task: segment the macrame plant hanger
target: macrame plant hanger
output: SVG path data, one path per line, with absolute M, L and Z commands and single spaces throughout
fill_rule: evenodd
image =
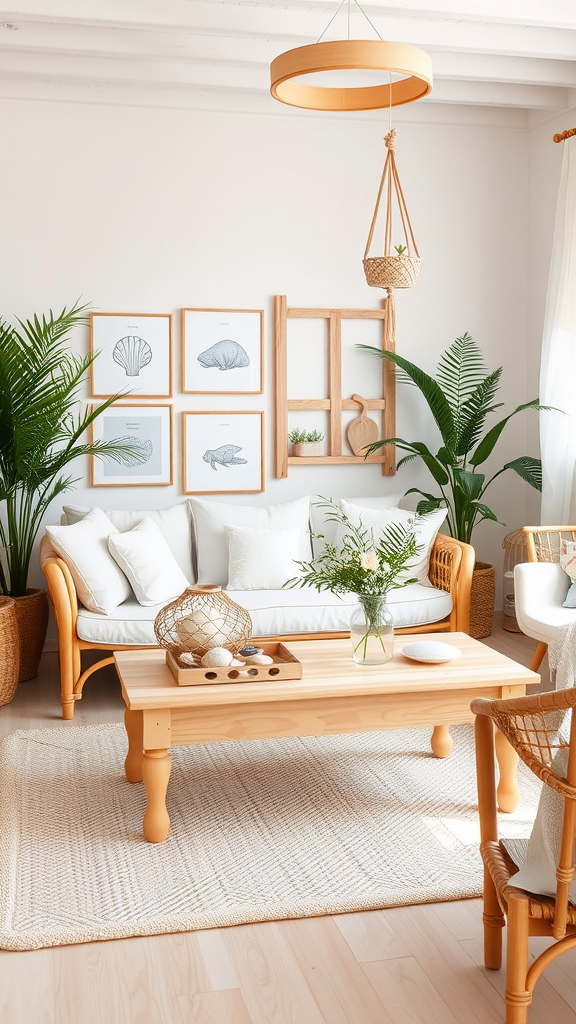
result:
M 387 291 L 385 308 L 384 335 L 394 350 L 396 330 L 395 305 L 393 288 L 413 288 L 419 273 L 421 262 L 397 169 L 395 154 L 395 141 L 398 129 L 391 127 L 384 139 L 387 152 L 363 260 L 365 275 L 369 286 L 383 288 Z M 369 257 L 369 253 L 373 238 L 377 220 L 384 193 L 386 206 L 383 255 Z M 398 209 L 405 243 L 397 247 L 406 251 L 392 253 L 393 217 L 395 204 Z

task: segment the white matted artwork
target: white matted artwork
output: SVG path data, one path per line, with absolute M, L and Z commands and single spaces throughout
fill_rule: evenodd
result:
M 91 367 L 91 384 L 93 397 L 108 397 L 127 390 L 133 395 L 144 398 L 172 397 L 171 372 L 171 334 L 172 316 L 167 314 L 128 314 L 92 313 L 90 318 L 91 326 L 91 353 L 98 353 Z
M 231 412 L 184 412 L 183 417 L 183 466 L 184 493 L 195 494 L 223 493 L 251 493 L 264 491 L 264 412 L 253 412 L 235 411 Z
M 263 330 L 264 314 L 262 310 L 242 310 L 187 308 L 182 310 L 183 360 L 183 392 L 188 393 L 224 393 L 234 394 L 263 393 Z
M 128 456 L 119 461 L 91 457 L 91 482 L 93 487 L 172 485 L 172 407 L 168 405 L 146 405 L 140 406 L 116 403 L 105 411 L 93 421 L 91 431 L 93 440 L 108 441 L 122 439 L 130 446 L 142 450 L 144 461 L 135 461 Z

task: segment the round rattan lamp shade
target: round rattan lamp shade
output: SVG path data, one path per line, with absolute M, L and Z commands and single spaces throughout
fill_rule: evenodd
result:
M 345 111 L 376 109 L 410 103 L 431 93 L 433 80 L 432 61 L 428 54 L 418 48 L 405 44 L 374 40 L 350 39 L 315 43 L 289 50 L 275 58 L 271 65 L 271 95 L 285 104 L 314 110 Z M 305 85 L 293 80 L 303 75 L 336 70 L 378 70 L 409 76 L 394 82 L 372 86 L 341 88 Z

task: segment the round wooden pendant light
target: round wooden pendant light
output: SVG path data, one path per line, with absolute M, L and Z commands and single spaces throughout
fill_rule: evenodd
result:
M 433 80 L 432 61 L 427 53 L 411 45 L 384 41 L 377 29 L 357 0 L 341 0 L 336 11 L 316 43 L 289 50 L 275 58 L 271 65 L 271 92 L 273 97 L 286 104 L 314 110 L 343 111 L 365 110 L 402 105 L 420 99 L 431 92 Z M 389 82 L 370 86 L 335 87 L 305 84 L 298 81 L 301 76 L 335 71 L 377 71 L 389 73 Z M 348 11 L 348 39 L 322 42 L 322 38 L 346 3 Z M 359 12 L 378 36 L 377 40 L 350 39 L 350 18 L 354 9 Z M 392 82 L 392 74 L 403 76 Z
M 275 58 L 271 65 L 271 94 L 285 104 L 315 110 L 342 111 L 367 110 L 410 103 L 429 94 L 433 83 L 432 61 L 428 54 L 412 45 L 375 40 L 343 40 L 319 42 L 289 50 Z M 338 70 L 377 70 L 407 76 L 393 82 L 372 86 L 338 88 L 301 84 L 296 79 L 303 75 Z

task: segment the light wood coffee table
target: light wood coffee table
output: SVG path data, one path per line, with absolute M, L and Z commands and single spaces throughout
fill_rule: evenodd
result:
M 537 674 L 461 632 L 424 636 L 461 648 L 462 656 L 437 666 L 411 662 L 400 653 L 405 644 L 422 640 L 422 635 L 396 637 L 394 659 L 382 666 L 357 666 L 352 661 L 349 640 L 313 640 L 286 644 L 303 663 L 303 679 L 191 686 L 178 686 L 166 665 L 164 650 L 119 651 L 114 654 L 126 706 L 125 721 L 129 746 L 125 764 L 126 778 L 131 782 L 144 781 L 148 801 L 144 817 L 144 836 L 150 843 L 162 842 L 168 834 L 170 822 L 166 807 L 166 795 L 170 772 L 169 747 L 186 744 L 310 735 L 323 735 L 433 725 L 431 744 L 435 756 L 448 757 L 453 745 L 448 725 L 474 720 L 469 704 L 475 697 L 508 698 L 525 695 L 526 685 L 540 682 Z M 514 811 L 520 799 L 516 778 L 517 756 L 500 732 L 496 732 L 496 750 L 500 771 L 498 802 L 502 811 Z

